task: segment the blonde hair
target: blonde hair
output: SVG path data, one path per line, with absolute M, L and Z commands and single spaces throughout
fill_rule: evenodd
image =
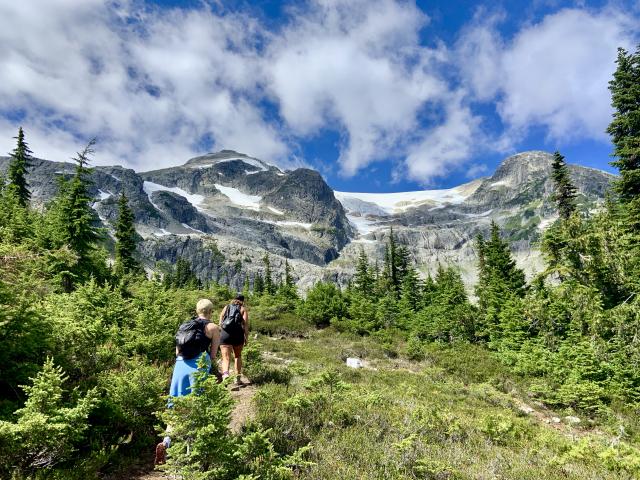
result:
M 207 315 L 209 314 L 213 311 L 214 307 L 213 303 L 208 299 L 201 299 L 197 302 L 196 307 L 196 313 L 199 314 Z

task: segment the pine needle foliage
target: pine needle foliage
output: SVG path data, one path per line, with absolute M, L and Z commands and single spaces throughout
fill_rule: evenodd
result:
M 554 183 L 554 193 L 553 198 L 557 205 L 560 217 L 565 220 L 569 218 L 576 210 L 576 195 L 577 189 L 573 184 L 570 177 L 568 168 L 562 155 L 557 150 L 554 154 L 552 166 L 552 172 L 551 176 Z
M 32 162 L 32 152 L 29 148 L 25 140 L 25 135 L 21 126 L 16 137 L 17 145 L 10 155 L 11 159 L 8 170 L 8 177 L 9 187 L 15 194 L 21 207 L 26 207 L 29 203 L 31 195 L 26 177 L 29 168 Z
M 116 240 L 115 253 L 115 270 L 117 275 L 121 276 L 130 273 L 137 273 L 141 271 L 141 266 L 135 257 L 136 250 L 137 236 L 134 224 L 134 216 L 132 211 L 128 204 L 128 200 L 123 190 L 118 201 L 118 219 L 115 226 L 115 236 Z

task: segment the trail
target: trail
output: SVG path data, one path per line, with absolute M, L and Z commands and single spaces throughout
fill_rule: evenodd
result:
M 239 434 L 242 428 L 254 415 L 254 410 L 252 404 L 252 400 L 257 390 L 256 386 L 246 383 L 241 386 L 229 385 L 230 393 L 235 403 L 229 426 L 230 431 L 235 434 Z M 127 479 L 134 480 L 168 480 L 172 478 L 170 475 L 157 471 L 148 471 L 154 467 L 149 466 L 137 472 L 133 471 L 129 476 L 118 477 L 123 480 Z M 152 452 L 148 456 L 152 458 Z

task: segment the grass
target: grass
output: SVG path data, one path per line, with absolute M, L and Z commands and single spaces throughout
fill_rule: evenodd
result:
M 393 345 L 401 355 L 389 359 L 385 348 L 372 338 L 351 336 L 329 328 L 321 331 L 307 330 L 308 339 L 258 335 L 264 349 L 285 360 L 295 374 L 290 385 L 267 384 L 261 387 L 255 401 L 257 422 L 270 429 L 271 438 L 279 451 L 286 453 L 309 443 L 313 446 L 310 457 L 315 466 L 297 472 L 302 479 L 494 479 L 628 479 L 638 472 L 640 465 L 636 450 L 623 444 L 609 447 L 611 439 L 602 434 L 563 425 L 544 424 L 543 417 L 524 413 L 521 409 L 526 384 L 509 374 L 508 370 L 487 351 L 475 345 L 427 346 L 425 361 L 411 362 L 401 354 L 404 345 Z M 349 355 L 364 359 L 367 368 L 355 370 L 345 367 L 344 360 Z

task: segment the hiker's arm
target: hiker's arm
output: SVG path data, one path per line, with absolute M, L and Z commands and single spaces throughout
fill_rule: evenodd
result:
M 244 343 L 245 347 L 247 345 L 249 336 L 249 324 L 248 313 L 247 311 L 243 306 L 242 311 L 243 320 L 244 336 L 245 338 Z
M 219 347 L 220 341 L 220 327 L 214 323 L 210 323 L 206 326 L 209 330 L 211 341 L 210 357 L 212 361 L 214 361 Z
M 223 319 L 225 314 L 228 307 L 228 305 L 226 305 L 222 310 L 219 316 L 219 322 L 220 326 Z

